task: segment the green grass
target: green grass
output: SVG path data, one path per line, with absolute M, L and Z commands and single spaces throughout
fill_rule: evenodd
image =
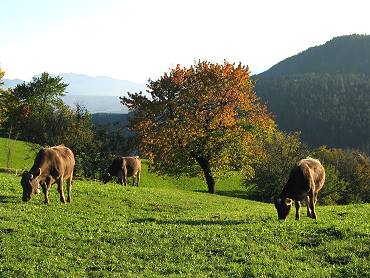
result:
M 194 190 L 206 190 L 202 181 L 182 178 L 178 180 L 156 176 L 144 171 L 142 184 L 139 188 L 121 186 L 111 183 L 105 185 L 89 181 L 75 181 L 71 204 L 60 204 L 55 185 L 51 188 L 50 205 L 43 205 L 43 195 L 34 196 L 29 203 L 22 203 L 20 177 L 8 174 L 0 174 L 0 277 L 159 277 L 163 276 L 182 277 L 370 277 L 370 224 L 370 204 L 343 206 L 317 206 L 319 220 L 315 221 L 302 215 L 301 221 L 295 221 L 293 214 L 284 222 L 278 221 L 273 205 L 256 202 L 228 196 L 212 195 Z M 239 187 L 228 179 L 218 186 L 222 192 L 232 192 Z
M 297 222 L 292 214 L 285 222 L 278 221 L 273 205 L 246 200 L 247 194 L 237 175 L 217 182 L 217 195 L 207 194 L 203 179 L 183 177 L 176 179 L 156 175 L 148 172 L 146 163 L 144 163 L 141 187 L 137 188 L 120 186 L 112 183 L 105 185 L 91 181 L 75 181 L 72 196 L 72 204 L 60 204 L 55 184 L 50 195 L 51 205 L 43 205 L 43 195 L 34 196 L 30 203 L 22 203 L 20 177 L 9 174 L 0 174 L 0 277 L 158 277 L 162 276 L 185 277 L 370 277 L 369 255 L 370 251 L 370 204 L 345 206 L 317 206 L 319 220 L 315 221 L 305 217 L 303 208 L 301 221 Z M 36 152 L 25 142 L 11 141 L 13 152 L 11 168 L 30 169 Z M 6 167 L 7 140 L 0 137 L 0 167 Z
M 10 140 L 6 138 L 0 138 L 0 168 L 7 168 L 20 169 L 20 170 L 24 169 L 28 169 L 32 166 L 33 162 L 38 150 L 38 148 L 33 144 L 21 141 Z M 8 157 L 10 158 L 8 161 Z

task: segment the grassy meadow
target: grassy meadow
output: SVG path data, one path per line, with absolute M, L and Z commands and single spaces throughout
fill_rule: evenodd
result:
M 300 221 L 295 220 L 292 212 L 287 221 L 278 221 L 273 205 L 247 200 L 237 177 L 226 179 L 218 184 L 218 195 L 205 194 L 206 187 L 202 181 L 197 179 L 159 177 L 147 171 L 145 166 L 141 187 L 124 187 L 113 183 L 103 184 L 93 181 L 76 180 L 73 187 L 71 204 L 60 204 L 55 184 L 50 191 L 50 205 L 44 205 L 42 194 L 34 196 L 29 203 L 22 203 L 20 177 L 13 174 L 0 173 L 0 277 L 200 277 L 370 277 L 370 204 L 342 206 L 317 206 L 318 221 L 304 217 L 305 208 L 301 211 L 302 217 Z

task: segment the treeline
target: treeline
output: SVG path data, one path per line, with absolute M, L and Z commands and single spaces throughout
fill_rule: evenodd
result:
M 277 77 L 257 77 L 255 91 L 267 104 L 270 110 L 276 117 L 276 121 L 280 129 L 287 132 L 302 131 L 302 140 L 312 147 L 317 147 L 321 145 L 327 145 L 333 147 L 359 149 L 368 153 L 370 149 L 370 76 L 363 74 L 352 74 L 309 73 L 297 75 L 288 75 Z
M 31 82 L 18 85 L 14 89 L 0 91 L 0 132 L 3 137 L 7 137 L 13 139 L 18 139 L 44 146 L 51 146 L 63 144 L 69 147 L 74 151 L 76 158 L 76 162 L 75 175 L 93 178 L 100 178 L 101 171 L 106 168 L 113 156 L 118 155 L 123 155 L 129 148 L 129 138 L 124 136 L 122 124 L 112 125 L 108 127 L 104 125 L 95 125 L 92 120 L 92 115 L 83 107 L 77 104 L 74 109 L 64 104 L 61 98 L 66 92 L 68 84 L 64 83 L 60 77 L 52 77 L 48 73 L 44 73 L 39 77 L 35 77 Z
M 130 98 L 121 98 L 122 102 L 138 105 L 139 109 L 132 116 L 134 120 L 115 115 L 113 124 L 107 125 L 113 117 L 106 115 L 96 115 L 94 124 L 92 115 L 84 108 L 78 105 L 73 109 L 65 105 L 60 98 L 66 91 L 67 86 L 60 77 L 52 77 L 45 73 L 28 83 L 21 84 L 12 89 L 1 90 L 1 79 L 3 74 L 0 70 L 0 131 L 2 136 L 14 139 L 20 139 L 46 146 L 64 144 L 72 149 L 76 156 L 76 175 L 91 178 L 100 178 L 102 172 L 116 155 L 126 155 L 139 150 L 153 163 L 151 169 L 163 174 L 196 175 L 202 172 L 202 165 L 196 165 L 209 158 L 206 170 L 217 179 L 224 172 L 241 170 L 245 178 L 245 184 L 249 198 L 270 202 L 282 189 L 294 164 L 301 159 L 310 156 L 320 159 L 325 167 L 327 175 L 326 183 L 320 194 L 319 202 L 327 204 L 343 204 L 359 202 L 370 202 L 370 166 L 369 157 L 366 153 L 349 149 L 344 149 L 321 147 L 313 149 L 303 144 L 298 133 L 286 133 L 277 129 L 264 108 L 255 112 L 260 113 L 261 121 L 257 122 L 255 113 L 251 119 L 250 110 L 236 118 L 230 111 L 228 105 L 233 104 L 238 112 L 239 103 L 234 101 L 235 94 L 229 94 L 229 101 L 224 101 L 224 95 L 219 94 L 219 102 L 227 108 L 219 110 L 213 95 L 218 93 L 219 86 L 215 87 L 204 96 L 198 85 L 205 82 L 232 85 L 237 82 L 224 83 L 222 78 L 239 78 L 243 75 L 243 82 L 249 79 L 248 70 L 240 66 L 236 68 L 227 63 L 222 67 L 200 62 L 198 71 L 177 68 L 157 81 L 151 81 L 149 88 L 154 96 L 151 100 L 140 94 L 129 94 Z M 185 86 L 184 97 L 180 98 L 179 89 L 182 81 L 193 82 L 194 75 L 197 79 L 194 87 Z M 250 98 L 256 105 L 256 109 L 260 108 L 252 89 L 253 82 L 247 82 Z M 128 126 L 143 129 L 137 138 L 127 131 Z M 152 130 L 145 122 L 151 120 Z M 358 103 L 358 107 L 362 107 L 363 103 Z M 183 75 L 192 77 L 185 79 Z M 321 103 L 317 99 L 316 106 Z M 164 98 L 162 92 L 167 94 Z M 318 123 L 317 130 L 321 128 Z

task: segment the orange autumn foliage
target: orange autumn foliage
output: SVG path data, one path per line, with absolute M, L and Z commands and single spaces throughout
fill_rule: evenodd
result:
M 272 133 L 275 128 L 275 124 L 265 105 L 261 103 L 253 90 L 255 84 L 250 78 L 250 73 L 247 66 L 231 64 L 226 61 L 222 64 L 214 64 L 204 61 L 187 68 L 178 66 L 155 81 L 149 80 L 149 96 L 139 93 L 129 93 L 128 97 L 121 97 L 121 102 L 129 108 L 133 113 L 130 124 L 137 137 L 142 154 L 150 159 L 155 170 L 169 174 L 194 174 L 203 172 L 209 185 L 213 178 L 214 173 L 231 170 L 238 170 L 247 169 L 254 160 L 261 156 L 261 140 Z

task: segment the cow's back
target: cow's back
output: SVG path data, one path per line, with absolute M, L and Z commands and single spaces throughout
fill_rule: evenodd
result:
M 129 176 L 136 174 L 136 173 L 141 171 L 141 161 L 139 157 L 137 156 L 133 157 L 122 157 L 124 164 L 125 165 Z
M 315 190 L 313 191 L 317 192 L 321 189 L 325 181 L 325 172 L 324 168 L 320 162 L 319 160 L 308 157 L 299 161 L 297 165 L 302 171 L 304 174 L 307 180 L 313 179 L 312 180 L 315 185 Z
M 46 176 L 50 175 L 56 177 L 63 176 L 64 178 L 68 178 L 72 176 L 75 163 L 74 153 L 68 148 L 63 145 L 52 147 L 46 149 L 40 150 L 35 160 L 32 170 L 36 170 L 41 167 L 42 176 Z

